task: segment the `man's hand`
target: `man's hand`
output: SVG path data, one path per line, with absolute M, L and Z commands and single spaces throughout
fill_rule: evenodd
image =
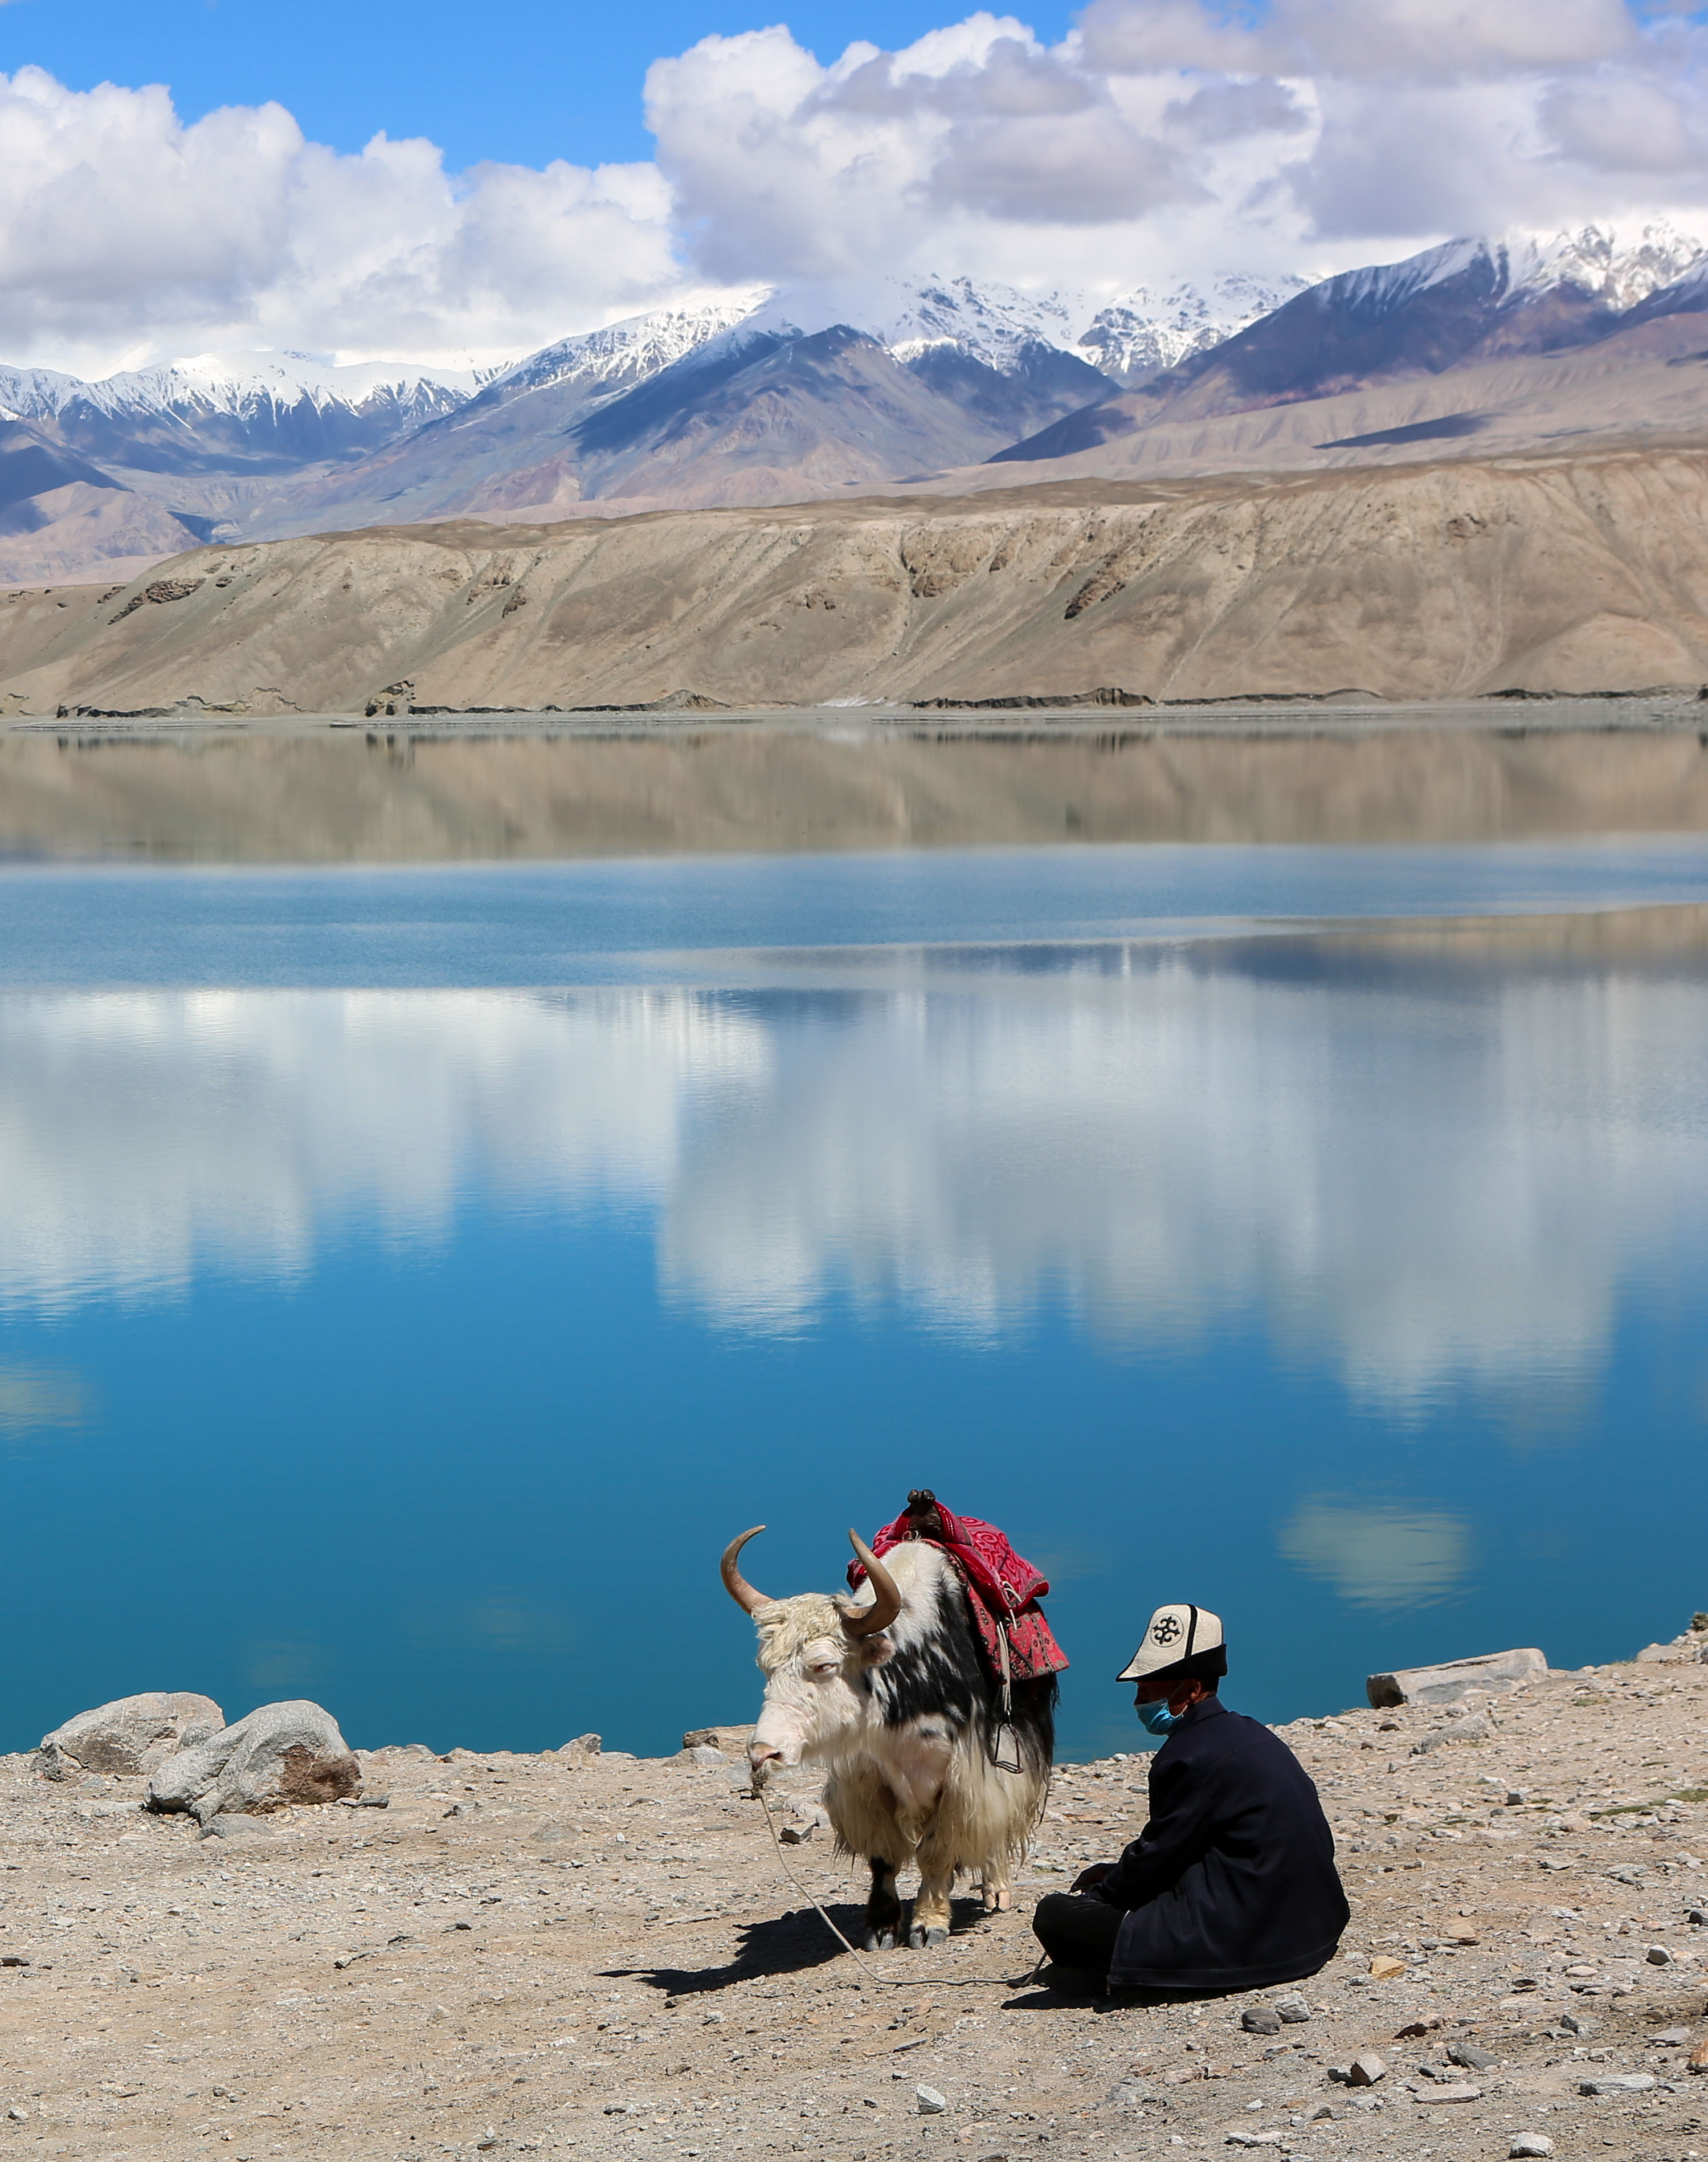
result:
M 1077 1893 L 1090 1890 L 1113 1873 L 1116 1864 L 1109 1862 L 1092 1865 L 1081 1872 L 1070 1888 L 1071 1893 Z

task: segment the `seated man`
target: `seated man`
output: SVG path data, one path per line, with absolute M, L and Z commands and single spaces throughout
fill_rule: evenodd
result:
M 1087 1868 L 1068 1893 L 1046 1895 L 1035 1909 L 1034 1930 L 1052 1960 L 1120 1987 L 1136 1986 L 1183 1993 L 1255 1989 L 1315 1974 L 1333 1955 L 1351 1913 L 1334 1864 L 1333 1838 L 1313 1782 L 1289 1747 L 1262 1724 L 1225 1708 L 1216 1694 L 1227 1663 L 1220 1619 L 1196 1606 L 1169 1605 L 1154 1613 L 1138 1651 L 1117 1679 L 1136 1681 L 1138 1716 L 1148 1731 L 1167 1736 L 1149 1771 L 1150 1821 L 1117 1862 Z

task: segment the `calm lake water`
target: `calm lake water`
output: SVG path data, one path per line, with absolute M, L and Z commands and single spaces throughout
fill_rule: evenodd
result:
M 1536 1642 L 1560 1665 L 1626 1654 L 1708 1602 L 1708 842 L 1690 837 L 1464 848 L 1093 847 L 372 870 L 16 867 L 0 874 L 0 1454 L 8 1626 L 0 1747 L 22 1748 L 76 1709 L 144 1687 L 206 1689 L 233 1716 L 273 1697 L 317 1697 L 356 1742 L 538 1748 L 596 1728 L 611 1745 L 659 1752 L 688 1726 L 752 1714 L 752 1629 L 717 1584 L 724 1540 L 763 1519 L 750 1573 L 776 1593 L 836 1584 L 850 1522 L 868 1533 L 919 1484 L 1002 1526 L 1054 1581 L 1049 1611 L 1066 1648 L 1065 1753 L 1136 1746 L 1127 1692 L 1112 1680 L 1156 1602 L 1190 1597 L 1225 1616 L 1233 1701 L 1272 1719 L 1353 1703 L 1374 1667 Z

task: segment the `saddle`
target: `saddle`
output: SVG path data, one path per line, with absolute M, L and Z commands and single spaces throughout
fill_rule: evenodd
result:
M 969 1610 L 992 1678 L 1003 1683 L 1044 1679 L 1070 1665 L 1037 1602 L 1049 1592 L 1049 1584 L 1032 1564 L 1017 1554 L 1001 1529 L 974 1518 L 957 1516 L 936 1500 L 930 1490 L 915 1490 L 902 1515 L 875 1534 L 870 1546 L 878 1559 L 906 1540 L 924 1538 L 945 1553 L 966 1586 Z M 857 1586 L 865 1575 L 864 1565 L 856 1560 L 847 1570 L 850 1586 Z

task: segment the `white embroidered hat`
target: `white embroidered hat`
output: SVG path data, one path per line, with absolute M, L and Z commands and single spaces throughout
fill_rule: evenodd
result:
M 1159 1607 L 1153 1616 L 1133 1659 L 1115 1679 L 1121 1681 L 1135 1681 L 1175 1667 L 1197 1656 L 1224 1647 L 1221 1619 L 1208 1611 L 1190 1604 L 1170 1604 Z

